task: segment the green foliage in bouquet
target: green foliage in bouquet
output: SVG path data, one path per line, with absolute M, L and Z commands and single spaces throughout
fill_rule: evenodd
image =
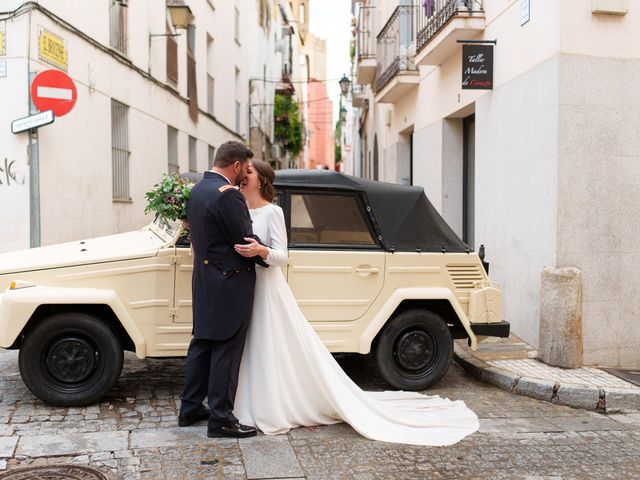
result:
M 154 185 L 153 189 L 145 194 L 148 203 L 144 211 L 145 213 L 154 212 L 156 220 L 159 218 L 165 222 L 180 220 L 186 220 L 186 204 L 191 192 L 193 185 L 191 181 L 181 179 L 178 174 L 163 174 L 159 183 Z

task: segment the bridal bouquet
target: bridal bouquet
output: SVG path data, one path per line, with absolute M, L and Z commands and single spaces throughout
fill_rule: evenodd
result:
M 145 194 L 148 203 L 144 211 L 146 213 L 155 212 L 155 219 L 161 219 L 166 225 L 169 221 L 186 220 L 186 204 L 194 184 L 191 181 L 183 179 L 177 174 L 163 174 L 159 183 L 155 184 L 153 189 Z

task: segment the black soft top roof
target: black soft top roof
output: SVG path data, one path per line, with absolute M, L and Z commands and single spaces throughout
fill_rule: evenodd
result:
M 429 201 L 422 187 L 400 185 L 368 180 L 332 171 L 295 169 L 295 170 L 277 170 L 275 185 L 278 190 L 304 188 L 347 191 L 364 193 L 365 199 L 372 210 L 373 217 L 380 231 L 383 245 L 387 250 L 393 251 L 454 252 L 466 252 L 468 248 L 448 225 Z

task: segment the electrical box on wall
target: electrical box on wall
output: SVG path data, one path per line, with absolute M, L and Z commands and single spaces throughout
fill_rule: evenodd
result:
M 629 0 L 592 0 L 592 13 L 603 14 L 626 15 L 628 11 Z

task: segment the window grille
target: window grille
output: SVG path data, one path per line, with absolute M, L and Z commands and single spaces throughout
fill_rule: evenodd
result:
M 129 168 L 129 158 L 130 154 L 128 142 L 128 113 L 129 107 L 113 99 L 111 101 L 111 120 L 112 152 L 112 196 L 114 200 L 119 200 L 130 201 Z

